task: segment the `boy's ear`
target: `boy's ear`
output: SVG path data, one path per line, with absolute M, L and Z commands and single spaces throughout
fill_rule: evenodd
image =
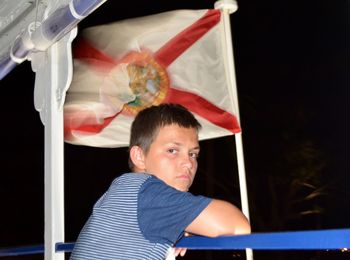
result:
M 137 146 L 132 146 L 130 150 L 130 158 L 133 163 L 135 166 L 135 171 L 144 171 L 146 170 L 144 158 L 144 153 L 141 147 Z

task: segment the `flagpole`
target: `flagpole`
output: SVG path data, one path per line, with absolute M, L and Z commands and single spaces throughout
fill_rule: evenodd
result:
M 224 38 L 223 43 L 225 47 L 224 49 L 225 55 L 224 59 L 227 70 L 227 76 L 231 84 L 228 88 L 229 93 L 231 97 L 232 106 L 235 108 L 236 113 L 238 122 L 240 123 L 240 119 L 238 102 L 238 98 L 236 86 L 234 59 L 232 39 L 231 31 L 230 18 L 230 14 L 236 11 L 238 8 L 237 2 L 234 0 L 219 0 L 215 2 L 215 9 L 221 10 L 223 21 L 223 27 L 224 33 L 222 34 Z M 242 135 L 241 133 L 235 134 L 236 151 L 238 168 L 240 190 L 242 213 L 250 220 L 249 212 L 249 208 L 247 190 L 245 169 L 243 148 Z M 248 260 L 253 260 L 253 254 L 252 249 L 247 248 L 246 251 L 246 256 Z

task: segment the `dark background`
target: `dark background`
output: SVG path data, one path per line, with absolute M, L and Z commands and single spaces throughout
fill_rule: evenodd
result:
M 238 4 L 239 8 L 231 17 L 238 93 L 242 128 L 252 232 L 259 232 L 348 228 L 350 224 L 349 182 L 349 136 L 350 124 L 348 115 L 350 95 L 350 0 L 263 1 L 255 0 L 240 0 Z M 0 247 L 7 247 L 42 244 L 44 240 L 44 129 L 33 103 L 35 75 L 28 61 L 21 64 L 0 82 L 2 98 L 0 104 L 2 123 L 0 200 L 1 204 L 0 225 Z M 112 149 L 65 145 L 65 200 L 66 242 L 74 241 L 87 218 L 94 203 L 117 175 L 127 170 L 127 148 Z M 201 142 L 200 166 L 192 192 L 229 200 L 240 207 L 240 200 L 234 141 L 234 137 L 226 137 Z M 120 1 L 109 0 L 79 24 L 79 29 L 93 25 L 177 9 L 195 9 L 212 8 L 215 1 L 185 1 L 159 0 L 126 2 L 127 7 L 120 7 Z M 349 253 L 338 251 L 254 251 L 254 259 L 349 259 Z M 190 251 L 183 259 L 245 259 L 245 251 Z M 9 259 L 43 259 L 42 255 L 8 258 Z

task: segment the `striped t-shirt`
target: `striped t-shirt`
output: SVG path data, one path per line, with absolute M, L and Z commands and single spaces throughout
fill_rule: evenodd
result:
M 115 260 L 164 259 L 168 250 L 177 240 L 183 236 L 184 229 L 195 219 L 210 202 L 210 199 L 202 196 L 195 196 L 188 192 L 181 192 L 167 185 L 162 181 L 151 175 L 140 173 L 127 173 L 115 179 L 106 193 L 94 205 L 93 212 L 81 232 L 77 240 L 70 259 L 75 260 Z

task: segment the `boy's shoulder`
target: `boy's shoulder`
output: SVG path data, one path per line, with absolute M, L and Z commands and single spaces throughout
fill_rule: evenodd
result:
M 110 190 L 119 187 L 133 187 L 137 189 L 141 187 L 143 184 L 152 180 L 157 179 L 152 175 L 147 173 L 143 173 L 127 172 L 129 173 L 124 173 L 113 180 L 110 186 Z
M 147 173 L 141 173 L 131 172 L 127 172 L 129 173 L 124 173 L 115 179 L 116 180 L 121 179 L 119 180 L 128 179 L 147 179 L 151 177 L 152 177 L 152 175 Z

